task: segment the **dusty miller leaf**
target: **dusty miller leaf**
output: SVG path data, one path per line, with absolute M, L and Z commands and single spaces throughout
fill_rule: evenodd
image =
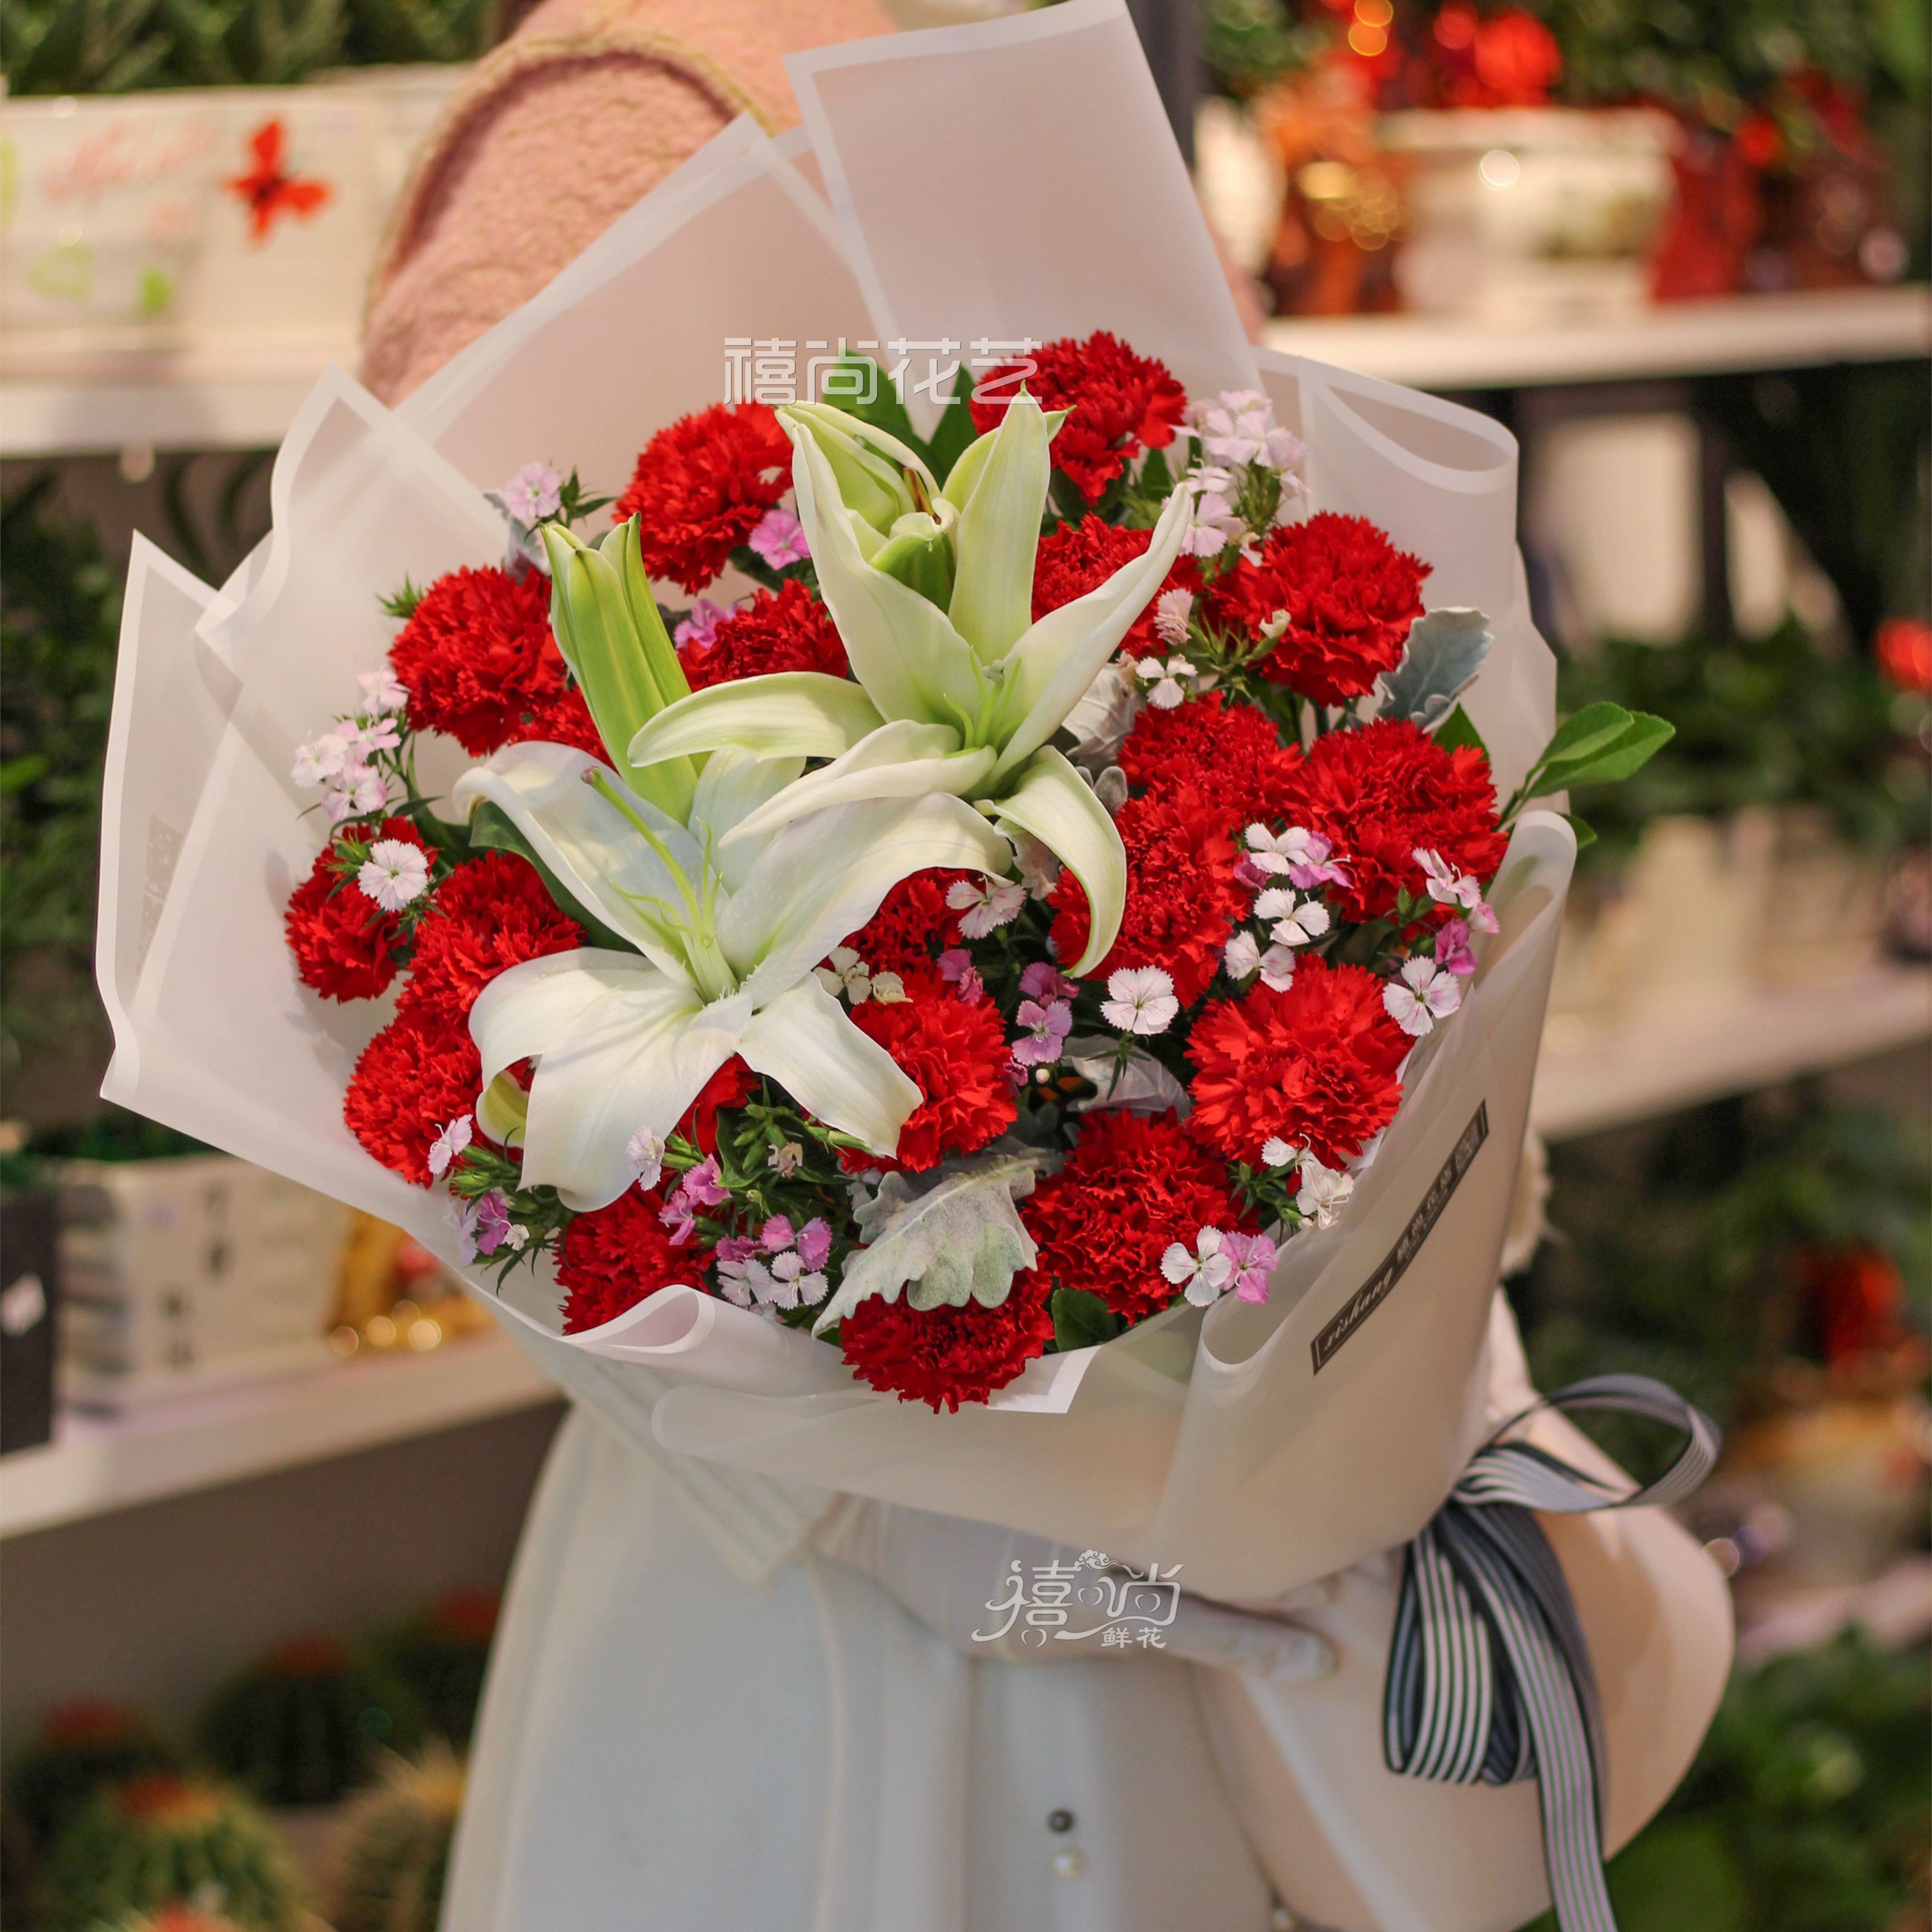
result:
M 820 1334 L 864 1300 L 876 1294 L 892 1301 L 906 1290 L 909 1306 L 964 1306 L 970 1298 L 991 1307 L 1004 1301 L 1015 1273 L 1032 1264 L 1038 1251 L 1018 1216 L 1014 1202 L 1031 1193 L 1041 1162 L 1028 1154 L 1001 1154 L 965 1162 L 944 1164 L 929 1175 L 886 1174 L 873 1199 L 854 1210 L 868 1244 L 848 1257 L 840 1286 L 813 1324 Z
M 1384 674 L 1377 682 L 1383 698 L 1380 717 L 1409 718 L 1426 731 L 1432 730 L 1477 676 L 1493 640 L 1486 616 L 1478 610 L 1450 608 L 1428 612 L 1412 625 L 1403 659 L 1394 671 Z

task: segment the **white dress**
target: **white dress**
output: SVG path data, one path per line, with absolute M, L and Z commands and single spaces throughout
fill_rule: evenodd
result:
M 969 1660 L 855 1570 L 804 1552 L 760 1586 L 743 1584 L 724 1566 L 654 1461 L 578 1408 L 553 1447 L 519 1550 L 489 1677 L 442 1922 L 443 1932 L 1264 1932 L 1271 1894 L 1226 1800 L 1200 1714 L 1192 1666 L 1142 1654 L 1036 1664 Z

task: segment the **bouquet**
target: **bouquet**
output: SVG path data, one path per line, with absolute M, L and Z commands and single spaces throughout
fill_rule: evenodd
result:
M 1514 541 L 1515 446 L 1468 411 L 1246 344 L 1124 10 L 1072 0 L 1015 20 L 822 50 L 790 64 L 810 140 L 734 125 L 394 412 L 332 371 L 307 401 L 275 462 L 272 534 L 219 590 L 135 544 L 110 744 L 98 974 L 116 1036 L 108 1095 L 404 1226 L 456 1268 L 556 1380 L 646 1455 L 738 1577 L 767 1580 L 839 1510 L 898 1504 L 1108 1555 L 1222 1603 L 1270 1604 L 1417 1539 L 1494 1428 L 1492 1301 L 1576 830 L 1552 807 L 1568 786 L 1634 770 L 1665 728 L 1606 705 L 1555 724 L 1553 664 L 1531 624 Z M 1498 1874 L 1540 1887 L 1520 1804 L 1462 1880 L 1473 1925 Z M 1326 1709 L 1375 1788 L 1380 1723 L 1352 1667 Z M 1340 1598 L 1349 1657 L 1389 1652 L 1387 1590 Z M 1275 1761 L 1316 1765 L 1269 1685 L 1244 1682 Z M 1634 1817 L 1658 1803 L 1684 1761 L 1672 1740 L 1616 1786 Z M 560 1576 L 530 1584 L 566 1639 L 590 1602 Z M 1649 1723 L 1624 1672 L 1604 1699 L 1612 1744 Z M 1706 1649 L 1670 1687 L 1694 1716 L 1715 1693 Z M 971 192 L 956 194 L 908 155 L 971 158 Z
M 1484 896 L 1530 795 L 1640 764 L 1668 728 L 1606 706 L 1570 722 L 1504 802 L 1460 704 L 1492 641 L 1480 611 L 1423 606 L 1430 567 L 1370 520 L 1308 505 L 1300 444 L 1254 390 L 1190 400 L 1168 368 L 1102 330 L 959 379 L 932 436 L 922 439 L 875 363 L 839 358 L 814 403 L 714 404 L 658 430 L 614 501 L 536 459 L 490 494 L 506 525 L 502 562 L 401 583 L 385 600 L 396 635 L 352 708 L 297 751 L 291 773 L 333 826 L 285 915 L 298 979 L 326 1000 L 398 998 L 348 1081 L 342 1118 L 368 1154 L 412 1184 L 443 1192 L 463 1261 L 503 1274 L 551 1261 L 566 1333 L 598 1332 L 676 1284 L 816 1337 L 869 1388 L 938 1409 L 987 1401 L 1040 1358 L 1102 1344 L 1176 1306 L 1264 1302 L 1282 1245 L 1340 1216 L 1398 1109 L 1411 1055 L 1456 1015 L 1496 915 Z M 438 733 L 478 760 L 436 800 L 418 782 L 418 739 Z M 689 608 L 662 608 L 656 585 L 695 596 Z M 758 586 L 722 602 L 728 569 Z
M 1640 761 L 1661 728 L 1602 706 L 1553 730 L 1553 664 L 1530 624 L 1514 541 L 1515 446 L 1497 426 L 1448 404 L 1246 345 L 1124 14 L 1078 0 L 1033 17 L 795 61 L 813 145 L 734 124 L 555 280 L 392 412 L 337 371 L 318 383 L 276 459 L 272 535 L 218 591 L 138 546 L 130 572 L 106 800 L 100 978 L 117 1038 L 107 1094 L 402 1225 L 466 1275 L 550 1372 L 664 1463 L 746 1574 L 767 1574 L 836 1490 L 970 1516 L 1138 1560 L 1184 1561 L 1202 1590 L 1268 1595 L 1399 1543 L 1429 1516 L 1480 1438 L 1488 1318 L 1574 836 L 1537 798 Z M 977 159 L 944 236 L 910 218 L 896 157 L 940 138 Z

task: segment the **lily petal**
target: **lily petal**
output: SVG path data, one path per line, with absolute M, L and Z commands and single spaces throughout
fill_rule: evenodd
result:
M 712 1072 L 733 1055 L 751 1013 L 751 1001 L 742 993 L 708 1006 L 686 984 L 666 977 L 641 958 L 587 949 L 525 962 L 498 976 L 478 999 L 470 1021 L 488 1084 L 506 1066 L 532 1054 L 537 1060 L 524 1136 L 524 1184 L 555 1186 L 565 1205 L 585 1212 L 609 1204 L 632 1183 L 626 1145 L 639 1128 L 668 1136 Z
M 944 866 L 1001 874 L 1011 866 L 1011 848 L 983 817 L 956 797 L 931 794 L 913 802 L 896 800 L 839 807 L 785 826 L 766 845 L 742 889 L 719 910 L 718 933 L 721 951 L 758 1006 L 773 999 L 826 956 L 832 946 L 869 920 L 892 885 L 921 869 Z
M 1045 615 L 1021 637 L 1006 658 L 1001 706 L 1004 718 L 1014 720 L 993 778 L 995 784 L 1018 769 L 1052 738 L 1153 597 L 1175 560 L 1186 527 L 1189 497 L 1178 490 L 1167 501 L 1147 551 L 1084 596 Z
M 922 1101 L 922 1092 L 884 1050 L 854 1026 L 841 1005 L 812 978 L 796 983 L 760 1012 L 745 1029 L 737 1048 L 749 1066 L 781 1083 L 798 1102 L 825 1124 L 858 1138 L 875 1153 L 890 1156 L 906 1120 Z
M 465 817 L 482 800 L 495 803 L 513 820 L 567 892 L 664 970 L 682 978 L 682 962 L 656 937 L 637 909 L 638 899 L 679 904 L 677 888 L 668 870 L 614 806 L 582 781 L 586 770 L 602 770 L 692 879 L 700 875 L 702 850 L 684 826 L 626 789 L 598 761 L 574 748 L 538 742 L 508 747 L 464 774 L 452 790 L 452 802 Z
M 770 832 L 814 811 L 872 800 L 919 797 L 933 792 L 968 798 L 992 771 L 998 754 L 991 748 L 961 751 L 958 732 L 946 726 L 898 721 L 884 725 L 843 757 L 800 779 L 741 820 L 722 842 L 727 848 Z
M 642 766 L 686 753 L 735 746 L 762 758 L 838 756 L 884 722 L 862 688 L 848 680 L 816 672 L 777 672 L 710 686 L 669 706 L 638 731 L 628 748 L 631 763 Z
M 738 890 L 755 862 L 756 851 L 740 844 L 725 850 L 727 836 L 741 821 L 799 778 L 804 766 L 802 758 L 760 758 L 734 747 L 716 751 L 706 761 L 697 782 L 690 821 L 693 832 L 700 837 L 710 835 L 712 860 L 729 892 Z
M 952 626 L 985 662 L 998 661 L 1010 652 L 1031 623 L 1031 592 L 1042 514 L 1050 478 L 1048 440 L 1042 412 L 1033 398 L 1022 394 L 1006 408 L 958 521 L 956 540 L 958 559 L 949 613 Z
M 1112 818 L 1074 767 L 1058 752 L 1046 747 L 1036 752 L 1022 772 L 1018 784 L 994 807 L 1001 826 L 1028 833 L 1049 848 L 1076 876 L 1087 895 L 1090 917 L 1089 940 L 1080 958 L 1066 970 L 1077 976 L 1089 972 L 1105 957 L 1117 936 L 1124 912 L 1126 874 L 1125 850 Z
M 829 463 L 808 427 L 790 418 L 790 409 L 778 412 L 794 443 L 794 478 L 798 514 L 806 529 L 824 598 L 834 619 L 854 676 L 884 718 L 963 724 L 977 716 L 983 684 L 971 650 L 941 610 L 920 592 L 874 567 L 861 555 Z

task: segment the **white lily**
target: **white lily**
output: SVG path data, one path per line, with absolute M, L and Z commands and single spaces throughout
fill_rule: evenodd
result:
M 634 951 L 604 946 L 553 955 L 510 968 L 484 988 L 470 1022 L 482 1062 L 478 1122 L 494 1138 L 520 1140 L 525 1185 L 554 1185 L 567 1207 L 592 1210 L 617 1198 L 638 1176 L 633 1147 L 660 1144 L 692 1105 L 706 1080 L 735 1054 L 779 1083 L 820 1121 L 889 1155 L 921 1092 L 812 976 L 833 944 L 867 921 L 898 880 L 930 866 L 1004 872 L 1010 848 L 984 818 L 954 796 L 850 804 L 728 844 L 730 833 L 800 772 L 801 760 L 764 760 L 729 749 L 706 760 L 683 823 L 651 804 L 580 752 L 553 743 L 512 746 L 458 781 L 453 799 L 466 813 L 488 802 L 506 816 L 560 889 Z M 528 1057 L 537 1063 L 527 1096 L 505 1071 Z
M 916 453 L 890 436 L 826 405 L 795 405 L 778 411 L 794 446 L 793 482 L 824 596 L 838 629 L 856 682 L 814 673 L 786 673 L 716 686 L 670 704 L 639 730 L 627 748 L 634 768 L 734 746 L 764 757 L 824 758 L 832 762 L 796 781 L 736 826 L 729 838 L 750 839 L 808 812 L 862 801 L 950 794 L 969 801 L 1012 836 L 1030 835 L 1058 856 L 1084 887 L 1093 916 L 1088 947 L 1072 970 L 1088 972 L 1106 955 L 1118 931 L 1126 890 L 1125 854 L 1110 816 L 1076 770 L 1050 743 L 1158 588 L 1177 556 L 1190 514 L 1185 490 L 1169 498 L 1147 551 L 1093 591 L 1032 622 L 1030 587 L 1057 422 L 1023 394 L 958 460 L 942 489 Z

